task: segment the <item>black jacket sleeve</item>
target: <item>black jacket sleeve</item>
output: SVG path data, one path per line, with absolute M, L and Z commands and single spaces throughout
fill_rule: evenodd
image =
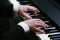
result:
M 8 2 L 10 1 L 6 0 L 0 0 L 0 40 L 25 40 L 26 38 L 25 37 L 25 33 L 22 27 L 20 26 L 14 26 L 10 27 L 10 19 L 12 16 L 10 15 L 13 15 L 13 5 Z
M 26 35 L 25 37 L 25 33 L 22 27 L 18 25 L 18 26 L 10 28 L 10 30 L 9 30 L 4 33 L 3 34 L 2 36 L 4 40 L 27 40 Z
M 8 0 L 0 0 L 0 17 L 12 17 L 13 13 L 12 15 L 13 9 L 13 5 L 11 3 L 10 4 Z

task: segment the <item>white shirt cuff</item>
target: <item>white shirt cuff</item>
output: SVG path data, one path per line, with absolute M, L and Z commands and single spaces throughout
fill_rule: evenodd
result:
M 21 3 L 16 0 L 9 0 L 10 3 L 13 4 L 13 11 L 18 12 L 20 4 Z
M 19 10 L 19 8 L 20 4 L 16 4 L 14 5 L 13 6 L 13 11 L 18 12 Z
M 29 31 L 29 27 L 26 23 L 22 22 L 18 23 L 18 25 L 19 25 L 23 28 L 25 32 L 28 32 Z

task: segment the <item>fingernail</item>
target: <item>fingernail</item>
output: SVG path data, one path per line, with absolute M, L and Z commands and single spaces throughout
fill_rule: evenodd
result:
M 44 34 L 46 33 L 42 30 L 40 31 Z
M 38 12 L 40 13 L 39 9 Z
M 37 16 L 36 12 L 35 15 L 36 16 Z
M 37 16 L 37 15 L 36 14 L 36 16 Z

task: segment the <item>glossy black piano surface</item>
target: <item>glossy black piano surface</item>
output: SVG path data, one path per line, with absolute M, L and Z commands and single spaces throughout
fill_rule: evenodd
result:
M 49 0 L 52 4 L 60 9 L 60 0 Z
M 52 18 L 52 19 L 56 24 L 60 26 L 60 9 L 52 4 L 49 0 L 37 0 L 39 1 L 35 0 L 34 1 L 32 0 L 33 2 L 33 4 L 34 2 L 36 6 L 40 9 L 51 18 Z

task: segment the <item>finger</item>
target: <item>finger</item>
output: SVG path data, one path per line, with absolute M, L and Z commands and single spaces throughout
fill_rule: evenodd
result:
M 22 16 L 26 19 L 30 19 L 33 18 L 26 13 L 22 12 L 21 15 Z
M 35 8 L 33 10 L 34 15 L 37 16 L 38 10 L 39 9 Z
M 36 25 L 41 27 L 46 28 L 46 24 L 45 26 L 44 22 L 36 21 L 35 25 L 36 23 Z
M 37 10 L 39 13 L 41 12 L 37 9 Z
M 47 26 L 49 25 L 45 24 L 46 27 L 49 27 Z
M 38 11 L 37 13 L 36 9 L 33 8 L 29 10 L 32 11 L 35 16 L 37 16 Z
M 27 19 L 31 19 L 32 17 L 25 13 L 26 14 L 23 14 L 26 20 Z
M 37 24 L 37 28 L 38 27 L 46 28 L 46 26 L 41 24 Z
M 35 6 L 34 9 L 38 12 L 40 12 Z
M 40 14 L 40 12 L 35 6 L 34 8 L 34 12 L 36 13 L 33 13 L 37 16 L 38 11 Z
M 46 33 L 44 31 L 38 28 L 34 27 L 35 31 L 40 33 L 42 34 Z
M 33 12 L 36 17 L 37 15 L 38 9 L 32 6 L 31 6 L 28 8 L 30 9 L 28 10 Z
M 37 18 L 33 20 L 37 21 L 41 21 L 40 20 L 39 18 Z
M 34 11 L 34 15 L 37 16 L 37 11 Z
M 35 8 L 37 12 L 40 12 L 36 7 Z

